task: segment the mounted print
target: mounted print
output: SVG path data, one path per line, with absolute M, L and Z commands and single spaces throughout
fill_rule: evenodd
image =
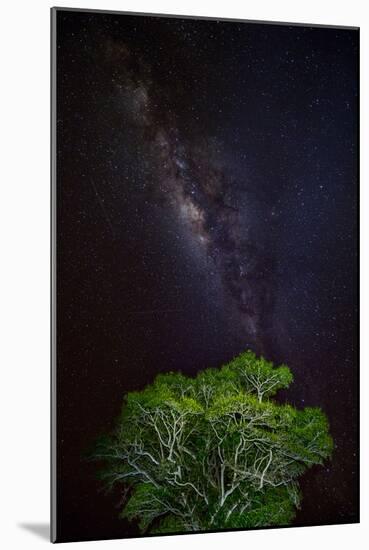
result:
M 52 19 L 52 540 L 59 542 L 358 522 L 358 78 L 359 32 L 357 28 L 125 13 L 53 8 Z

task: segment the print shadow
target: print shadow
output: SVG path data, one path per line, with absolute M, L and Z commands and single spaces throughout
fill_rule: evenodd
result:
M 49 541 L 50 539 L 50 527 L 48 523 L 19 523 L 18 526 L 23 529 L 28 531 L 36 535 L 40 538 L 44 540 Z

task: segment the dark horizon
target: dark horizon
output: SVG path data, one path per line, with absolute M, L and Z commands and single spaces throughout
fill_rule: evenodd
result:
M 192 376 L 202 368 L 219 366 L 248 347 L 277 363 L 288 363 L 296 381 L 278 397 L 298 407 L 319 406 L 328 416 L 336 447 L 332 461 L 305 474 L 302 482 L 303 502 L 293 525 L 358 522 L 358 341 L 357 251 L 358 227 L 358 31 L 353 29 L 145 16 L 57 9 L 57 21 L 57 347 L 57 485 L 58 541 L 103 539 L 139 536 L 136 526 L 118 518 L 117 494 L 105 495 L 96 477 L 97 466 L 83 457 L 100 434 L 110 430 L 120 410 L 125 393 L 148 385 L 158 373 L 176 369 Z

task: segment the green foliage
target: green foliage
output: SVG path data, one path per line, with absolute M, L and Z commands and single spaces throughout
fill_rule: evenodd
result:
M 219 369 L 202 370 L 194 379 L 179 373 L 159 374 L 152 384 L 139 392 L 132 392 L 127 395 L 114 433 L 100 441 L 94 453 L 94 458 L 105 462 L 101 477 L 108 487 L 121 486 L 125 497 L 121 516 L 136 522 L 142 532 L 162 533 L 279 525 L 290 524 L 301 499 L 297 480 L 305 470 L 315 464 L 322 464 L 331 454 L 333 445 L 326 416 L 318 407 L 299 410 L 287 404 L 281 405 L 271 399 L 279 389 L 288 387 L 294 378 L 286 365 L 276 367 L 271 363 L 247 350 Z

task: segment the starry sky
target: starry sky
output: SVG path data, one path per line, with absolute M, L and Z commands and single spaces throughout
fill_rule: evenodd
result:
M 85 460 L 84 455 L 98 435 L 112 429 L 126 392 L 145 387 L 160 371 L 179 370 L 190 375 L 205 367 L 217 367 L 248 347 L 276 362 L 288 363 L 296 380 L 279 398 L 298 406 L 319 406 L 328 414 L 336 447 L 331 464 L 311 470 L 302 480 L 303 503 L 294 523 L 298 525 L 353 522 L 358 520 L 357 362 L 357 296 L 358 30 L 350 29 L 139 16 L 61 10 L 57 11 L 57 303 L 58 537 L 60 541 L 138 536 L 137 528 L 118 518 L 117 494 L 105 495 L 96 479 L 96 465 Z

